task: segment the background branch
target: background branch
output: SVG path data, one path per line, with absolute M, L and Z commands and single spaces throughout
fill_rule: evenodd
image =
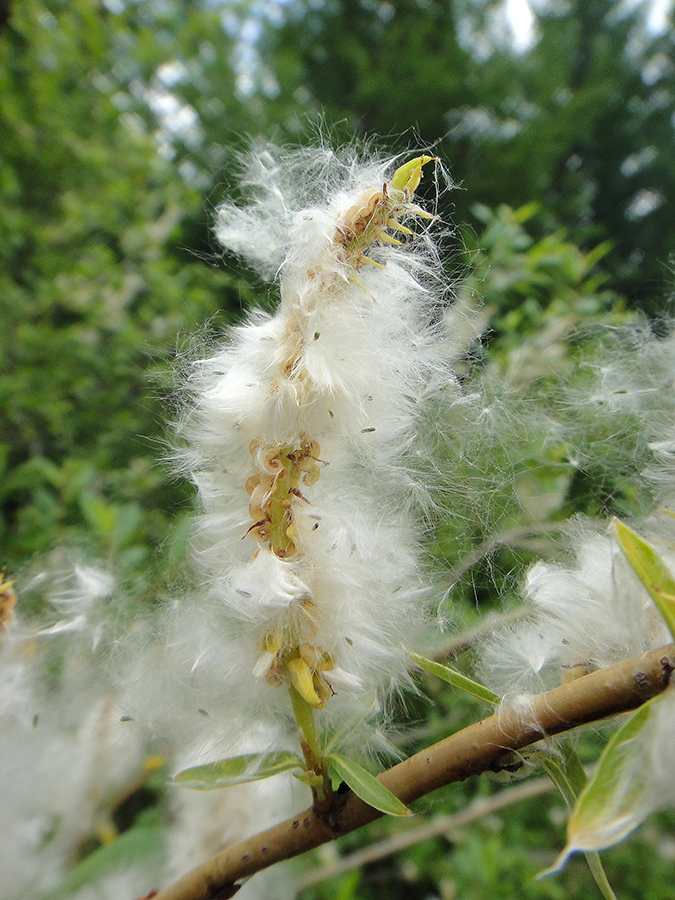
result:
M 516 624 L 532 614 L 532 610 L 527 605 L 504 613 L 488 613 L 479 624 L 449 639 L 433 650 L 430 656 L 433 660 L 442 661 L 451 659 L 470 649 L 493 634 Z
M 632 710 L 668 687 L 675 664 L 675 646 L 669 645 L 590 674 L 539 695 L 527 696 L 526 702 L 520 702 L 470 726 L 400 763 L 379 776 L 380 780 L 407 805 L 435 789 L 486 771 L 499 769 L 512 760 L 511 754 L 549 735 L 555 735 L 587 723 Z M 230 846 L 206 863 L 193 870 L 173 885 L 157 894 L 154 900 L 216 900 L 231 896 L 235 883 L 275 863 L 296 856 L 369 823 L 381 815 L 348 790 L 341 789 L 336 796 L 336 804 L 330 816 L 321 819 L 311 808 L 237 845 Z
M 538 540 L 534 545 L 530 539 L 543 535 L 554 534 L 563 530 L 566 524 L 562 522 L 547 522 L 534 525 L 514 527 L 503 532 L 489 537 L 465 555 L 450 572 L 451 583 L 448 591 L 475 565 L 485 557 L 490 555 L 502 547 L 517 549 L 533 550 L 542 555 L 549 555 L 557 549 L 561 549 L 565 545 L 558 541 L 544 543 Z
M 521 802 L 554 791 L 554 783 L 547 777 L 531 780 L 502 790 L 490 797 L 479 797 L 464 809 L 454 814 L 441 814 L 422 824 L 399 831 L 393 835 L 329 863 L 316 870 L 306 873 L 299 881 L 297 890 L 302 890 L 365 865 L 378 861 L 415 845 L 441 835 L 451 838 L 458 830 L 479 820 Z

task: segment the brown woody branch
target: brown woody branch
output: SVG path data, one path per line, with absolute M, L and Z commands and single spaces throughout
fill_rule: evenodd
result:
M 331 862 L 322 867 L 303 874 L 296 886 L 299 891 L 358 868 L 373 863 L 418 844 L 428 841 L 440 835 L 445 835 L 452 841 L 461 829 L 483 818 L 493 815 L 518 803 L 554 791 L 554 783 L 547 777 L 526 781 L 502 790 L 490 797 L 478 797 L 464 809 L 454 814 L 440 814 L 421 824 L 405 829 L 400 829 L 392 835 Z
M 549 735 L 554 735 L 587 723 L 632 710 L 668 687 L 675 664 L 675 646 L 666 646 L 592 673 L 542 694 L 529 697 L 527 703 L 503 710 L 462 730 L 393 767 L 378 777 L 406 805 L 438 788 L 505 765 L 511 754 Z M 311 809 L 241 843 L 228 847 L 208 862 L 194 869 L 173 885 L 155 895 L 155 900 L 222 900 L 235 894 L 237 882 L 275 863 L 298 855 L 365 825 L 382 815 L 348 791 L 339 792 L 330 817 L 320 817 Z

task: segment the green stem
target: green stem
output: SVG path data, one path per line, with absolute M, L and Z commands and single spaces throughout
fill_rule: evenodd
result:
M 597 885 L 605 900 L 618 900 L 609 882 L 598 852 L 586 852 L 584 855 L 590 870 Z
M 328 768 L 319 743 L 314 720 L 314 710 L 293 686 L 289 684 L 289 693 L 297 725 L 299 730 L 301 747 L 308 769 L 320 777 L 320 782 L 312 787 L 313 801 L 314 808 L 317 814 L 325 814 L 330 810 L 333 800 L 332 786 L 328 774 Z

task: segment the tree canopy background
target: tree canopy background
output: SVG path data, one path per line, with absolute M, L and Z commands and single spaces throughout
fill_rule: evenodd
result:
M 312 0 L 186 3 L 175 0 L 25 0 L 12 4 L 0 36 L 0 539 L 2 563 L 15 572 L 59 544 L 107 559 L 136 597 L 151 603 L 177 574 L 188 534 L 189 488 L 167 475 L 166 409 L 175 347 L 185 347 L 192 332 L 214 333 L 255 303 L 266 303 L 265 288 L 220 255 L 211 235 L 212 209 L 231 188 L 237 153 L 253 138 L 286 142 L 367 140 L 384 152 L 429 146 L 443 160 L 458 188 L 443 196 L 441 214 L 458 228 L 449 266 L 460 274 L 458 293 L 485 294 L 493 327 L 485 342 L 495 366 L 506 365 L 514 345 L 590 315 L 620 322 L 640 308 L 656 323 L 668 316 L 675 223 L 671 214 L 675 175 L 675 30 L 671 21 L 658 30 L 647 28 L 649 4 L 625 5 L 608 0 L 542 0 L 536 5 L 533 41 L 517 50 L 501 3 L 491 0 Z M 631 507 L 630 487 L 617 481 L 608 486 L 588 470 L 566 479 L 550 515 Z M 471 871 L 452 875 L 467 896 L 512 896 L 502 877 L 509 853 L 501 846 L 502 863 L 487 862 L 496 834 L 464 847 Z M 452 567 L 461 549 L 480 547 L 487 535 L 485 522 L 468 528 L 439 527 L 433 550 Z M 474 600 L 512 577 L 513 558 L 507 555 L 471 587 Z M 522 889 L 522 871 L 533 869 L 526 852 L 513 862 L 519 896 L 557 897 L 555 886 Z M 410 855 L 419 876 L 415 896 L 424 896 L 428 851 Z M 657 865 L 652 888 L 639 879 L 634 896 L 661 898 Z M 528 453 L 520 448 L 509 459 L 534 472 Z M 559 477 L 538 463 L 532 479 Z M 576 897 L 572 871 L 565 896 Z M 476 871 L 483 881 L 472 894 Z

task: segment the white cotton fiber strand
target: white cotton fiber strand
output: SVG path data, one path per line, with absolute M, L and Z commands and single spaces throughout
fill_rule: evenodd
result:
M 243 181 L 251 202 L 244 208 L 225 203 L 218 212 L 216 234 L 226 248 L 238 254 L 266 278 L 277 278 L 281 300 L 275 315 L 253 312 L 212 355 L 191 365 L 187 388 L 189 398 L 179 432 L 186 442 L 179 455 L 180 466 L 197 484 L 201 508 L 194 554 L 203 579 L 204 601 L 236 643 L 237 671 L 230 674 L 229 683 L 238 687 L 230 710 L 288 714 L 290 706 L 281 685 L 290 683 L 290 670 L 301 669 L 313 684 L 306 699 L 322 711 L 321 723 L 341 721 L 362 692 L 386 693 L 407 678 L 404 645 L 423 619 L 422 588 L 414 524 L 416 505 L 429 493 L 423 477 L 425 449 L 417 439 L 432 397 L 457 390 L 443 345 L 439 263 L 429 231 L 419 225 L 434 218 L 413 204 L 412 194 L 430 157 L 422 157 L 396 172 L 392 160 L 360 163 L 355 156 L 338 157 L 326 149 L 289 154 L 265 147 L 247 157 Z
M 5 836 L 0 847 L 0 896 L 5 900 L 32 900 L 59 886 L 84 843 L 96 835 L 111 797 L 118 795 L 143 771 L 144 738 L 136 730 L 125 727 L 113 697 L 104 695 L 99 681 L 97 691 L 91 688 L 99 680 L 94 667 L 89 666 L 86 681 L 83 660 L 79 661 L 77 679 L 71 671 L 62 684 L 41 685 L 33 655 L 33 671 L 24 675 L 19 716 L 0 710 L 0 788 Z M 25 642 L 22 646 L 6 644 L 0 651 L 0 681 L 8 670 L 27 666 Z M 156 860 L 146 860 L 146 876 L 152 868 Z M 66 639 L 73 642 L 74 636 L 68 633 Z
M 622 554 L 616 541 L 606 532 L 607 522 L 584 520 L 569 527 L 567 543 L 575 562 L 539 562 L 530 569 L 522 592 L 530 614 L 520 626 L 503 631 L 483 647 L 483 669 L 486 680 L 501 693 L 541 690 L 573 677 L 667 643 L 671 638 L 661 615 Z M 598 332 L 592 358 L 585 363 L 591 376 L 583 389 L 577 388 L 567 411 L 573 414 L 563 431 L 572 446 L 584 428 L 586 445 L 579 441 L 581 463 L 595 455 L 594 463 L 620 477 L 629 477 L 637 499 L 650 512 L 633 524 L 651 540 L 668 568 L 675 573 L 672 518 L 668 510 L 654 511 L 654 504 L 672 505 L 675 494 L 675 434 L 672 423 L 675 416 L 675 331 L 658 336 L 648 324 Z
M 524 597 L 531 613 L 522 625 L 500 633 L 484 646 L 482 662 L 486 680 L 500 693 L 536 692 L 553 687 L 561 681 L 668 643 L 669 633 L 661 616 L 621 553 L 614 539 L 589 525 L 579 527 L 573 541 L 576 558 L 574 565 L 539 562 L 530 569 L 524 589 Z M 675 566 L 675 557 L 667 553 L 671 566 Z
M 130 798 L 140 799 L 168 778 L 163 769 L 175 770 L 225 756 L 289 746 L 288 736 L 268 722 L 242 732 L 232 720 L 228 703 L 221 700 L 230 670 L 238 670 L 237 641 L 223 629 L 213 631 L 214 608 L 180 603 L 182 614 L 149 615 L 132 620 L 124 616 L 125 598 L 107 570 L 57 549 L 21 583 L 19 606 L 26 591 L 40 592 L 46 604 L 42 615 L 31 620 L 17 613 L 0 632 L 0 790 L 4 838 L 0 845 L 0 900 L 38 900 L 52 891 L 77 900 L 96 898 L 134 900 L 167 885 L 221 848 L 280 820 L 306 805 L 300 783 L 288 777 L 211 793 L 185 791 L 168 785 L 170 813 L 163 818 L 158 806 L 144 824 L 142 810 L 129 832 L 119 832 L 116 815 Z M 263 876 L 246 885 L 245 896 L 285 900 L 292 895 L 292 882 L 278 878 L 270 885 Z M 83 883 L 76 867 L 82 854 L 87 877 Z M 102 844 L 89 864 L 90 845 Z M 243 681 L 234 688 L 247 690 Z

